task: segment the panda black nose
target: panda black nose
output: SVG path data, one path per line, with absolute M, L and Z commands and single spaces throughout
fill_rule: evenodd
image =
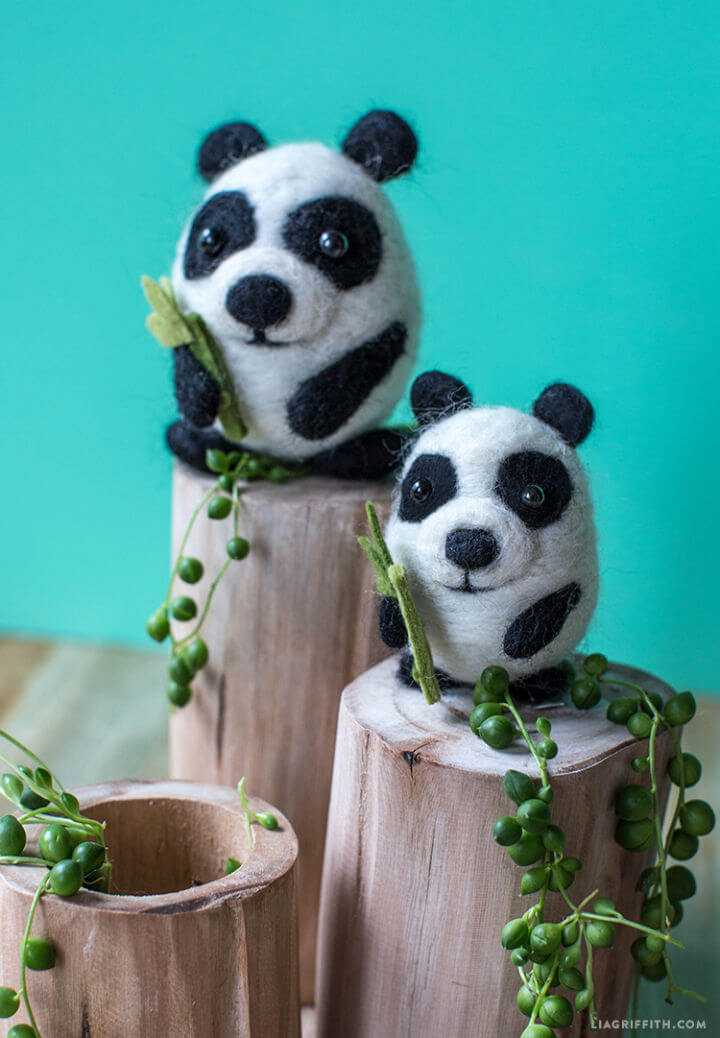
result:
M 278 324 L 288 315 L 292 301 L 292 296 L 287 286 L 277 278 L 264 274 L 244 277 L 231 287 L 226 297 L 226 309 L 236 320 L 245 324 L 254 330 L 261 331 L 270 326 Z
M 465 570 L 473 570 L 488 566 L 498 557 L 500 550 L 497 540 L 490 531 L 478 528 L 466 528 L 456 530 L 449 534 L 446 539 L 445 553 L 448 559 Z

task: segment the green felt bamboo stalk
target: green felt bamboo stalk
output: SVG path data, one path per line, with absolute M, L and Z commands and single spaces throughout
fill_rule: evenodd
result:
M 382 533 L 375 507 L 372 502 L 366 502 L 366 508 L 372 538 L 359 537 L 358 542 L 370 559 L 375 569 L 377 590 L 380 594 L 397 599 L 405 625 L 413 656 L 412 676 L 420 687 L 428 704 L 435 704 L 441 697 L 432 655 L 411 590 L 405 567 L 394 563 Z

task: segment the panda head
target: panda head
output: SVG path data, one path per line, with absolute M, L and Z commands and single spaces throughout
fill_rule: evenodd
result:
M 197 167 L 210 186 L 180 238 L 171 279 L 182 308 L 200 313 L 221 346 L 239 391 L 241 407 L 258 445 L 300 456 L 309 452 L 290 428 L 282 435 L 283 415 L 273 413 L 273 404 L 281 409 L 298 385 L 355 347 L 380 335 L 389 325 L 402 328 L 401 356 L 355 420 L 329 436 L 312 436 L 323 447 L 371 427 L 387 415 L 402 394 L 416 348 L 420 316 L 418 290 L 411 257 L 394 210 L 380 185 L 411 168 L 418 146 L 411 128 L 393 112 L 375 111 L 360 119 L 345 137 L 341 152 L 312 141 L 268 148 L 259 131 L 245 123 L 231 123 L 211 132 L 200 147 Z
M 559 662 L 582 639 L 597 599 L 597 563 L 592 508 L 587 482 L 575 447 L 587 437 L 593 422 L 593 407 L 580 391 L 566 384 L 550 385 L 537 400 L 530 415 L 507 407 L 473 407 L 469 391 L 460 381 L 433 371 L 415 381 L 411 398 L 421 431 L 405 463 L 387 531 L 388 545 L 395 561 L 406 565 L 438 666 L 456 680 L 473 683 L 488 664 L 503 665 L 513 677 L 522 677 Z

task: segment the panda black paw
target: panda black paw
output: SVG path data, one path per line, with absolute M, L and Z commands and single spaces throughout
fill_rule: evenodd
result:
M 205 428 L 210 427 L 217 416 L 221 393 L 219 383 L 200 363 L 192 353 L 189 346 L 180 346 L 173 349 L 175 394 L 180 412 L 187 421 L 197 428 Z
M 376 429 L 368 432 L 348 442 L 317 454 L 307 460 L 305 464 L 317 474 L 351 480 L 370 480 L 381 479 L 392 473 L 401 464 L 406 440 L 405 434 L 396 429 Z
M 407 644 L 408 637 L 398 600 L 391 596 L 383 596 L 380 604 L 378 620 L 380 635 L 385 645 L 391 648 L 401 648 Z
M 401 683 L 407 687 L 415 688 L 419 689 L 419 685 L 412 676 L 413 660 L 412 653 L 408 651 L 401 654 L 397 675 Z M 436 670 L 435 672 L 439 687 L 444 691 L 455 689 L 463 687 L 462 683 L 456 682 L 442 670 Z
M 209 472 L 205 461 L 207 449 L 217 449 L 227 452 L 236 449 L 236 445 L 227 439 L 215 430 L 198 430 L 182 419 L 180 419 L 169 426 L 166 432 L 166 441 L 172 453 L 181 460 L 201 472 Z
M 530 704 L 539 703 L 558 698 L 568 690 L 570 683 L 570 674 L 569 669 L 561 667 L 550 667 L 524 678 L 516 680 L 510 683 L 510 693 L 513 698 Z

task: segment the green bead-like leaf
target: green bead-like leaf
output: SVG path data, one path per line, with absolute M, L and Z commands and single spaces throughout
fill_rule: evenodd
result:
M 518 821 L 514 818 L 508 816 L 498 819 L 493 828 L 493 837 L 497 843 L 503 846 L 511 846 L 521 839 L 523 831 Z
M 20 822 L 12 815 L 9 814 L 0 819 L 0 855 L 8 857 L 19 857 L 23 852 L 26 842 L 26 831 Z
M 12 988 L 8 987 L 0 987 L 0 1018 L 5 1019 L 12 1017 L 17 1012 L 20 1002 L 19 994 Z
M 694 836 L 704 836 L 711 832 L 715 824 L 715 816 L 711 807 L 707 802 L 700 800 L 694 800 L 685 803 L 680 810 L 679 817 L 683 830 Z
M 504 949 L 512 949 L 521 946 L 527 946 L 529 933 L 527 924 L 525 920 L 521 918 L 517 918 L 508 922 L 503 928 L 501 936 L 501 942 Z
M 653 808 L 653 799 L 649 790 L 644 786 L 633 784 L 625 787 L 616 795 L 614 807 L 615 813 L 619 818 L 629 821 L 637 821 L 648 818 Z
M 684 783 L 685 788 L 693 787 L 700 779 L 702 774 L 702 767 L 700 761 L 692 754 L 686 752 L 672 758 L 668 766 L 668 772 L 672 782 L 679 786 Z
M 664 718 L 667 723 L 672 726 L 679 726 L 687 723 L 694 717 L 696 710 L 696 702 L 691 692 L 684 692 L 679 694 L 672 696 L 665 705 L 663 713 Z
M 525 895 L 537 892 L 545 886 L 548 876 L 547 869 L 543 866 L 538 866 L 527 871 L 523 876 L 521 882 L 521 894 Z
M 43 938 L 30 938 L 25 947 L 25 963 L 28 968 L 35 971 L 45 971 L 53 968 L 55 963 L 55 953 L 51 944 Z
M 545 851 L 544 845 L 540 836 L 536 834 L 525 832 L 519 841 L 507 848 L 509 855 L 516 864 L 523 866 L 531 865 L 544 855 Z
M 528 775 L 514 770 L 508 770 L 505 774 L 503 781 L 505 791 L 509 798 L 517 804 L 521 804 L 526 800 L 536 797 L 536 784 Z

